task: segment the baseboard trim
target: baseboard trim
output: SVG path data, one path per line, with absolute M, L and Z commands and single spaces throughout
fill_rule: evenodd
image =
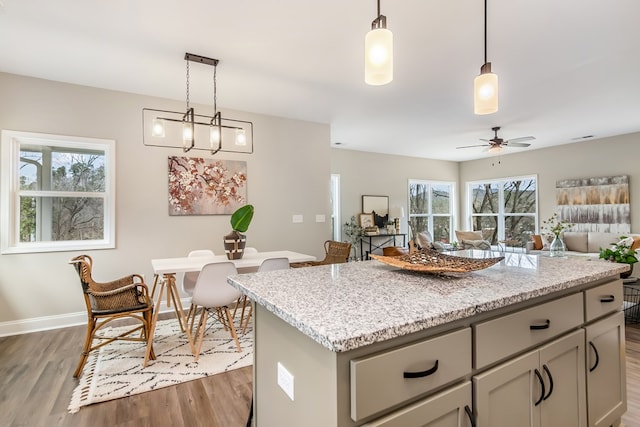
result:
M 0 322 L 0 337 L 23 334 L 82 325 L 86 325 L 87 321 L 87 314 L 84 310 L 83 312 L 68 313 L 62 315 L 48 316 L 5 322 Z M 160 313 L 170 312 L 174 310 L 173 306 L 167 308 L 166 301 L 162 301 L 160 308 Z M 188 308 L 190 304 L 190 297 L 180 299 L 184 308 Z

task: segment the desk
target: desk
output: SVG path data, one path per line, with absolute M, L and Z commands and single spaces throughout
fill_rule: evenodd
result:
M 406 234 L 380 234 L 376 235 L 364 235 L 360 236 L 360 252 L 364 260 L 369 259 L 369 254 L 378 249 L 381 249 L 387 245 L 392 242 L 394 247 L 396 244 L 396 237 L 402 236 L 402 247 L 406 247 Z M 365 240 L 369 240 L 368 241 L 369 250 L 367 251 L 365 256 L 364 248 L 364 244 Z M 374 239 L 380 239 L 382 238 L 386 239 L 382 242 L 374 242 Z
M 154 333 L 162 297 L 165 290 L 168 304 L 173 301 L 175 311 L 182 331 L 186 331 L 190 346 L 193 353 L 193 341 L 188 327 L 176 284 L 175 274 L 179 272 L 192 272 L 202 270 L 203 266 L 210 263 L 233 262 L 237 269 L 259 267 L 265 259 L 270 258 L 284 257 L 289 258 L 289 263 L 315 261 L 317 257 L 290 251 L 271 251 L 269 252 L 247 253 L 241 259 L 229 260 L 226 255 L 195 257 L 187 257 L 160 259 L 152 259 L 151 261 L 154 272 L 154 280 L 151 294 L 154 299 L 159 276 L 163 275 L 163 280 L 161 280 L 158 294 L 155 300 L 155 308 L 149 334 L 144 366 L 147 366 L 150 355 Z

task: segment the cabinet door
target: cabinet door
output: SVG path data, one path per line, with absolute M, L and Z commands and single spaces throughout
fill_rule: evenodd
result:
M 540 348 L 540 371 L 544 379 L 545 385 L 545 394 L 540 405 L 540 426 L 583 427 L 587 425 L 585 374 L 585 344 L 584 340 L 585 334 L 583 330 L 579 330 Z
M 471 383 L 467 382 L 457 386 L 453 387 L 442 392 L 397 411 L 385 417 L 364 425 L 363 427 L 470 427 L 472 424 L 467 412 L 471 412 Z
M 534 351 L 498 366 L 473 378 L 474 388 L 474 402 L 477 419 L 477 427 L 517 427 L 539 426 L 539 408 L 533 404 L 538 401 L 542 392 L 539 379 L 536 374 L 539 363 L 539 351 Z
M 613 315 L 586 327 L 587 379 L 588 413 L 589 425 L 594 427 L 609 426 L 620 418 L 626 411 L 626 378 L 624 328 L 624 315 L 621 311 Z

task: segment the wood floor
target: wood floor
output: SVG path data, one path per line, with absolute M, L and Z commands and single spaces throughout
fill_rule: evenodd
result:
M 84 327 L 74 327 L 57 330 L 0 338 L 0 426 L 91 426 L 96 427 L 137 426 L 176 426 L 245 427 L 251 399 L 252 368 L 249 367 L 129 397 L 83 407 L 77 414 L 68 414 L 67 409 L 71 394 L 77 383 L 72 377 L 78 358 L 79 347 L 84 339 Z M 640 427 L 640 325 L 626 326 L 628 410 L 623 419 L 627 427 Z

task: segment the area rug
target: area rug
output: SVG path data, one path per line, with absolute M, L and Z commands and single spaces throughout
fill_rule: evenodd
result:
M 88 358 L 78 385 L 74 391 L 68 409 L 70 413 L 78 412 L 82 406 L 133 395 L 252 365 L 253 342 L 251 330 L 239 335 L 242 352 L 237 352 L 237 347 L 229 332 L 224 330 L 218 323 L 212 324 L 206 332 L 199 359 L 197 363 L 189 347 L 186 334 L 182 332 L 176 319 L 158 321 L 154 337 L 155 361 L 150 361 L 147 367 L 143 368 L 145 345 L 138 342 L 115 341 L 91 353 Z M 105 328 L 105 332 L 111 333 L 123 328 Z

